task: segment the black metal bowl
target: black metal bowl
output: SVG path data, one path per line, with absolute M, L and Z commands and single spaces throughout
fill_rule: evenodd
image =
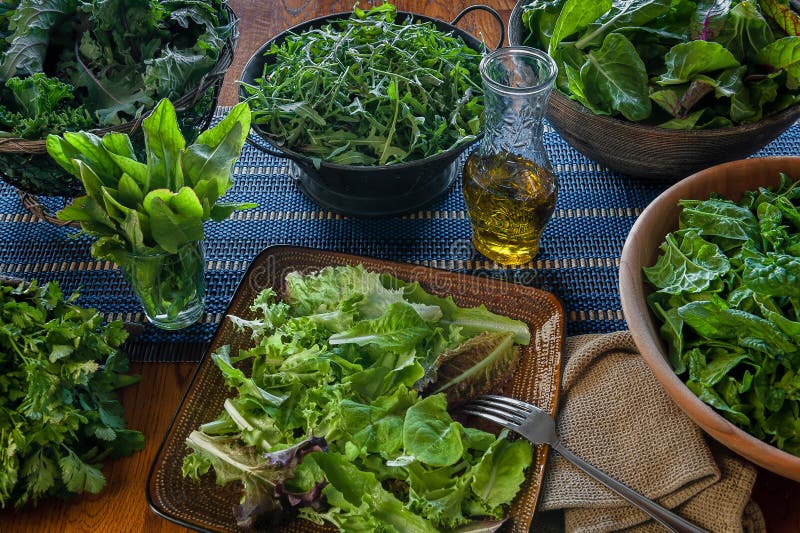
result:
M 310 157 L 282 145 L 282 140 L 254 123 L 251 128 L 261 139 L 248 136 L 248 142 L 259 150 L 278 157 L 290 159 L 290 175 L 297 180 L 302 191 L 313 200 L 324 207 L 343 214 L 370 217 L 397 215 L 414 211 L 432 202 L 445 193 L 458 173 L 458 158 L 472 143 L 467 143 L 427 158 L 391 165 L 346 165 L 323 162 L 316 168 Z M 350 16 L 352 12 L 343 12 L 313 19 L 286 30 L 264 44 L 249 59 L 240 78 L 243 83 L 253 85 L 263 74 L 265 64 L 274 59 L 264 56 L 273 44 L 280 45 L 290 33 L 298 34 Z M 398 12 L 398 18 L 412 17 L 414 21 L 434 23 L 438 30 L 460 36 L 470 48 L 481 51 L 483 47 L 480 41 L 465 31 L 455 26 L 462 17 L 471 11 L 480 10 L 490 13 L 500 25 L 500 44 L 505 36 L 504 21 L 493 8 L 482 5 L 473 5 L 463 10 L 449 23 L 433 18 L 406 12 Z M 241 102 L 249 98 L 241 85 L 238 94 Z

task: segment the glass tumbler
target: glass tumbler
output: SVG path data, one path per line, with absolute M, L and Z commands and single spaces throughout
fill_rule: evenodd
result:
M 483 58 L 479 66 L 484 90 L 485 118 L 484 136 L 480 144 L 467 158 L 462 175 L 462 189 L 472 230 L 472 241 L 477 250 L 488 258 L 505 265 L 517 265 L 529 262 L 538 252 L 541 235 L 553 212 L 557 197 L 558 181 L 543 145 L 543 115 L 557 72 L 557 66 L 549 55 L 534 48 L 516 46 L 498 49 Z
M 181 329 L 195 323 L 203 314 L 205 307 L 205 250 L 203 241 L 194 241 L 181 246 L 176 253 L 134 254 L 129 251 L 119 265 L 124 277 L 128 281 L 139 300 L 148 319 L 159 328 L 167 330 Z

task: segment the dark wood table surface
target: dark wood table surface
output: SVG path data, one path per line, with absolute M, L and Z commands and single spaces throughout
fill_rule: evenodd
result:
M 60 533 L 83 532 L 174 532 L 186 530 L 158 517 L 148 508 L 145 497 L 146 483 L 149 468 L 174 412 L 188 384 L 196 365 L 187 363 L 134 363 L 131 371 L 141 375 L 141 383 L 122 391 L 122 400 L 130 427 L 144 432 L 147 437 L 146 449 L 133 456 L 109 463 L 106 467 L 107 486 L 99 495 L 86 495 L 66 501 L 52 499 L 44 501 L 35 509 L 19 511 L 10 510 L 0 511 L 0 532 Z M 220 100 L 221 105 L 236 104 L 236 83 L 247 60 L 258 47 L 279 32 L 311 18 L 352 9 L 353 0 L 228 0 L 240 19 L 240 36 L 236 56 L 227 76 Z M 770 533 L 800 533 L 800 484 L 760 469 L 754 495 L 764 513 Z M 395 0 L 399 9 L 450 21 L 466 6 L 476 3 L 462 0 Z M 495 43 L 499 37 L 496 24 L 486 13 L 468 14 L 460 25 L 475 36 L 482 33 L 487 43 Z M 506 21 L 514 5 L 513 0 L 482 0 L 484 4 L 493 6 Z

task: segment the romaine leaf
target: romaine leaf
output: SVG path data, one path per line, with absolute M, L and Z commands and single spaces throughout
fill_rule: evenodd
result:
M 187 148 L 181 159 L 184 174 L 189 184 L 194 186 L 201 180 L 216 179 L 219 187 L 216 192 L 218 196 L 222 196 L 229 186 L 231 172 L 234 163 L 239 156 L 250 128 L 250 114 L 246 103 L 241 103 L 233 108 L 219 124 L 201 134 L 195 142 Z
M 185 148 L 185 141 L 179 129 L 175 110 L 172 105 L 160 104 L 154 110 L 142 123 L 142 127 L 145 137 L 149 181 L 145 185 L 145 189 L 149 190 L 161 188 L 176 190 L 184 185 L 181 161 L 181 153 Z
M 460 307 L 455 303 L 451 296 L 439 297 L 426 292 L 417 282 L 407 283 L 395 279 L 389 282 L 394 286 L 402 287 L 406 299 L 412 303 L 438 307 L 442 313 L 442 317 L 439 321 L 439 325 L 458 328 L 465 337 L 470 337 L 485 332 L 508 332 L 512 333 L 515 344 L 529 345 L 531 333 L 528 327 L 524 322 L 491 312 L 483 304 L 473 308 Z
M 423 518 L 405 509 L 400 501 L 393 495 L 384 489 L 374 474 L 359 470 L 340 454 L 330 453 L 324 454 L 316 453 L 309 455 L 323 470 L 329 484 L 323 491 L 329 500 L 370 524 L 373 528 L 380 525 L 393 527 L 400 531 L 411 533 L 436 533 L 436 528 Z M 335 525 L 346 524 L 349 517 L 340 522 L 335 516 L 327 515 Z
M 370 344 L 382 349 L 401 353 L 413 350 L 433 334 L 433 330 L 408 303 L 394 303 L 389 305 L 383 315 L 373 320 L 364 320 L 357 323 L 350 329 L 333 335 L 328 339 L 331 345 L 353 343 L 361 346 Z

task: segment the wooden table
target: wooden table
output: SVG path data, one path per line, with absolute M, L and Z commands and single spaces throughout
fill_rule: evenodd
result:
M 109 463 L 104 471 L 109 481 L 102 493 L 63 501 L 52 499 L 45 501 L 36 509 L 21 511 L 8 510 L 0 512 L 0 532 L 60 533 L 83 532 L 174 532 L 186 530 L 158 517 L 149 510 L 145 498 L 146 481 L 150 466 L 175 410 L 197 365 L 188 363 L 170 364 L 138 363 L 132 365 L 132 372 L 142 375 L 141 383 L 122 391 L 122 401 L 130 427 L 144 432 L 147 438 L 146 449 L 133 456 Z M 240 37 L 237 53 L 226 80 L 220 99 L 221 106 L 236 104 L 235 82 L 252 53 L 269 38 L 289 27 L 314 17 L 352 9 L 352 0 L 228 0 L 240 19 Z M 771 533 L 794 533 L 800 531 L 800 484 L 760 469 L 754 497 L 761 506 Z M 402 10 L 420 13 L 450 21 L 465 7 L 473 3 L 462 0 L 398 0 L 394 3 Z M 495 43 L 498 37 L 496 26 L 489 16 L 480 13 L 467 15 L 462 26 L 473 34 L 483 33 L 487 43 Z M 514 4 L 513 0 L 483 0 L 485 4 L 492 5 L 507 21 Z

